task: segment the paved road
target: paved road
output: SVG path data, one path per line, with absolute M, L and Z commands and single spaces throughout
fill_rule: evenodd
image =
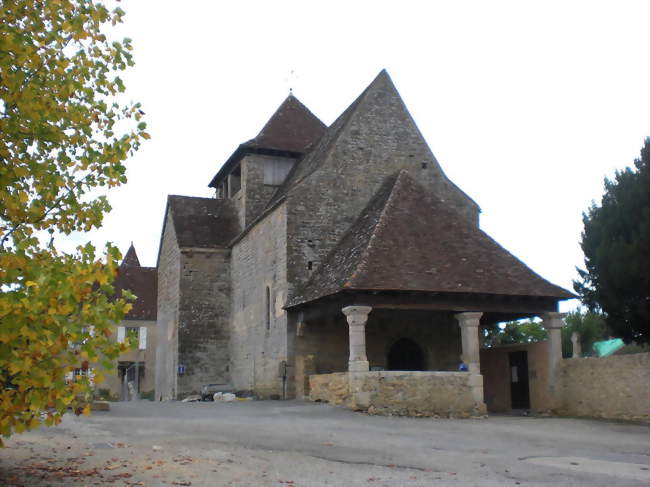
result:
M 113 481 L 115 485 L 169 486 L 174 485 L 208 486 L 237 485 L 289 487 L 326 486 L 489 486 L 493 485 L 560 486 L 650 486 L 650 426 L 572 419 L 521 417 L 493 417 L 481 420 L 424 419 L 370 416 L 322 404 L 289 401 L 237 402 L 231 403 L 116 403 L 108 413 L 96 413 L 90 418 L 68 417 L 59 428 L 43 429 L 10 439 L 10 449 L 0 452 L 0 473 L 17 485 L 28 474 L 48 474 L 41 484 L 34 480 L 23 485 L 105 485 Z M 62 484 L 51 480 L 58 471 L 47 471 L 46 464 L 58 466 Z

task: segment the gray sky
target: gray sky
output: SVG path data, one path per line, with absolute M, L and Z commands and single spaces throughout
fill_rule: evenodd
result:
M 167 194 L 210 196 L 207 184 L 238 144 L 255 136 L 292 87 L 295 95 L 328 125 L 357 97 L 383 67 L 387 69 L 415 120 L 447 175 L 482 207 L 481 228 L 545 278 L 569 289 L 583 258 L 579 245 L 582 212 L 603 194 L 603 178 L 632 163 L 650 132 L 650 3 L 646 0 L 590 1 L 336 1 L 194 1 L 140 0 L 120 3 L 128 15 L 119 33 L 133 38 L 136 65 L 125 78 L 129 97 L 142 103 L 152 138 L 128 164 L 129 184 L 108 194 L 114 209 L 105 219 L 105 228 L 91 235 L 95 243 L 110 239 L 124 251 L 133 240 L 143 265 L 155 265 Z

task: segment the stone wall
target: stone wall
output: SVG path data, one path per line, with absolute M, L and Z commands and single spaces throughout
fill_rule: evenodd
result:
M 282 161 L 293 160 L 293 159 L 277 156 L 254 154 L 248 154 L 241 160 L 243 198 L 241 206 L 240 218 L 241 228 L 246 228 L 256 217 L 260 215 L 265 208 L 268 202 L 277 189 L 278 186 L 264 185 L 264 167 L 267 162 L 271 162 L 277 160 Z
M 339 372 L 341 373 L 322 374 L 309 376 L 309 399 L 313 401 L 319 401 L 326 402 L 337 405 L 350 403 L 350 396 L 348 374 L 347 372 Z
M 176 398 L 177 384 L 178 321 L 179 317 L 180 285 L 180 250 L 178 246 L 171 214 L 168 214 L 165 222 L 158 262 L 157 325 L 157 335 L 155 396 L 156 400 L 171 400 Z
M 254 391 L 259 397 L 282 397 L 283 382 L 279 375 L 280 361 L 289 361 L 287 345 L 287 315 L 283 308 L 287 293 L 286 264 L 286 208 L 282 205 L 256 225 L 232 248 L 231 274 L 233 283 L 232 294 L 230 354 L 232 384 L 237 391 Z M 266 287 L 270 290 L 270 300 L 267 304 Z
M 462 372 L 418 372 L 383 371 L 355 373 L 355 378 L 359 381 L 365 404 L 360 404 L 349 391 L 349 373 L 339 373 L 310 376 L 310 399 L 316 401 L 325 401 L 367 411 L 372 414 L 415 416 L 467 417 L 485 415 L 485 407 L 484 402 L 476 400 L 476 392 L 482 389 L 481 376 Z
M 188 249 L 182 248 L 180 258 L 180 293 L 178 331 L 178 365 L 184 365 L 185 372 L 178 376 L 177 398 L 199 393 L 202 385 L 210 383 L 229 384 L 229 358 L 228 353 L 230 302 L 230 280 L 229 251 L 224 249 Z
M 635 420 L 650 422 L 650 352 L 626 355 L 615 355 L 607 357 L 597 358 L 564 359 L 559 369 L 559 384 L 562 401 L 559 413 L 565 415 L 614 419 Z
M 528 351 L 529 388 L 531 410 L 535 412 L 546 412 L 554 406 L 549 391 L 548 375 L 549 371 L 549 360 L 548 341 L 534 343 L 509 345 L 480 350 L 480 368 L 484 381 L 485 402 L 489 412 L 507 412 L 511 410 L 510 372 L 509 354 L 513 352 Z

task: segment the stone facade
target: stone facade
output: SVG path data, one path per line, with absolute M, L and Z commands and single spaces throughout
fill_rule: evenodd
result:
M 288 360 L 287 339 L 287 314 L 283 308 L 287 294 L 286 261 L 286 208 L 282 204 L 263 220 L 258 223 L 239 241 L 232 247 L 232 294 L 230 360 L 232 372 L 232 385 L 236 391 L 253 391 L 261 397 L 280 397 L 284 394 L 282 379 L 280 375 L 280 362 Z
M 558 373 L 559 393 L 562 400 L 558 411 L 561 415 L 642 421 L 650 423 L 650 353 L 638 353 L 640 354 L 618 355 L 596 358 L 563 359 Z
M 161 400 L 175 399 L 178 389 L 177 379 L 178 357 L 178 332 L 180 293 L 181 265 L 181 256 L 171 215 L 167 214 L 158 259 L 158 272 L 157 337 L 158 335 L 156 354 L 156 379 L 155 383 L 156 399 Z
M 229 251 L 224 249 L 181 249 L 180 291 L 178 338 L 178 364 L 184 366 L 184 373 L 178 376 L 177 395 L 197 393 L 203 384 L 212 383 L 229 384 L 229 344 L 230 286 Z

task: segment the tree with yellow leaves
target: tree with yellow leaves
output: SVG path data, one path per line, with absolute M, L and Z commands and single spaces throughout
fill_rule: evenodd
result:
M 100 256 L 89 243 L 71 254 L 56 249 L 54 236 L 101 227 L 103 214 L 111 209 L 105 197 L 96 191 L 126 183 L 124 160 L 138 148 L 142 138 L 148 138 L 139 105 L 121 102 L 124 85 L 118 74 L 133 64 L 129 39 L 113 41 L 109 34 L 113 26 L 121 22 L 124 12 L 118 8 L 111 10 L 99 2 L 83 0 L 5 0 L 0 3 L 0 387 L 0 434 L 5 437 L 37 426 L 58 424 L 69 407 L 78 414 L 88 414 L 89 377 L 84 372 L 70 381 L 69 373 L 87 371 L 90 363 L 109 363 L 120 353 L 120 346 L 110 339 L 112 325 L 122 320 L 130 307 L 128 296 L 113 298 L 112 282 L 118 270 L 119 251 L 108 244 Z M 93 380 L 98 383 L 103 379 L 97 374 Z

